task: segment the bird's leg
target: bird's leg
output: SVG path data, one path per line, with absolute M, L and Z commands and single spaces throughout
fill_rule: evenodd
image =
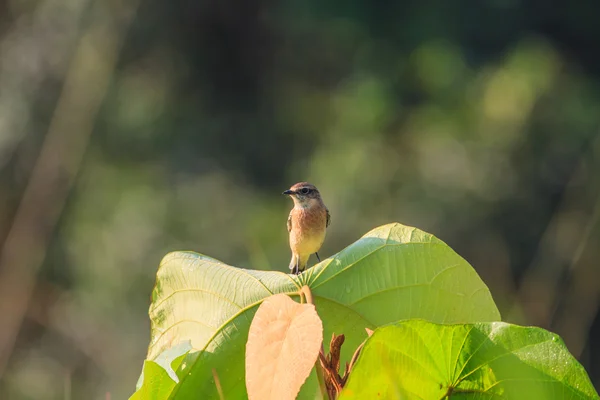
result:
M 315 254 L 319 262 L 321 262 L 320 258 L 317 252 L 315 252 Z
M 299 257 L 296 257 L 296 265 L 294 270 L 294 274 L 297 275 L 299 275 Z

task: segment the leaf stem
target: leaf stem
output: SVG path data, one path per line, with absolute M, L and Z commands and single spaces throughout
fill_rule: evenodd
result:
M 305 299 L 308 304 L 313 304 L 314 306 L 314 303 L 311 290 L 310 290 L 309 286 L 305 285 L 301 288 L 301 293 L 304 294 Z

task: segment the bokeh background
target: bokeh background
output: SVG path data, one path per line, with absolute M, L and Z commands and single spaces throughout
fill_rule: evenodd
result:
M 190 0 L 3 0 L 0 9 L 0 399 L 125 399 L 133 392 L 149 340 L 148 306 L 156 270 L 161 257 L 171 250 L 195 250 L 243 268 L 286 270 L 289 260 L 285 222 L 292 203 L 280 193 L 296 181 L 307 180 L 319 187 L 333 217 L 321 256 L 331 256 L 377 225 L 397 221 L 434 233 L 467 259 L 489 286 L 505 321 L 542 326 L 560 334 L 600 388 L 600 64 L 600 3 L 590 0 L 568 2 L 511 0 L 449 1 Z

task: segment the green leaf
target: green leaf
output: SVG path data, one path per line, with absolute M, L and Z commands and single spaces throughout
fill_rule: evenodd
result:
M 134 400 L 157 400 L 167 398 L 172 390 L 179 381 L 175 372 L 191 349 L 191 345 L 189 341 L 184 341 L 160 354 L 154 361 L 146 360 L 140 378 L 136 387 L 136 393 L 129 399 Z
M 200 398 L 207 399 L 218 398 L 211 370 L 216 369 L 226 399 L 245 398 L 244 369 L 244 353 L 250 324 L 257 308 L 265 297 L 278 293 L 285 293 L 297 299 L 297 293 L 304 284 L 312 289 L 317 312 L 323 321 L 324 339 L 330 338 L 333 332 L 347 336 L 341 357 L 342 362 L 349 361 L 355 348 L 367 337 L 364 328 L 374 328 L 400 319 L 421 318 L 444 323 L 461 323 L 499 320 L 500 316 L 488 290 L 470 265 L 439 239 L 417 229 L 397 224 L 390 224 L 374 229 L 339 253 L 297 276 L 271 271 L 257 271 L 235 268 L 213 259 L 193 252 L 172 252 L 161 261 L 149 314 L 152 321 L 151 336 L 148 359 L 152 360 L 165 350 L 185 340 L 190 340 L 195 353 L 190 353 L 177 371 L 180 380 L 169 396 L 174 399 Z M 311 373 L 298 398 L 314 398 L 318 390 L 315 373 Z
M 501 322 L 449 325 L 441 325 L 422 320 L 410 320 L 377 329 L 365 344 L 339 400 L 386 398 L 391 399 L 598 399 L 598 395 L 594 389 L 584 369 L 568 351 L 560 337 L 541 328 L 517 326 Z

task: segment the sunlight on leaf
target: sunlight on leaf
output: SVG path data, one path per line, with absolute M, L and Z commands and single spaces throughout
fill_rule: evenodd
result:
M 147 359 L 153 360 L 164 351 L 185 340 L 191 341 L 192 350 L 176 372 L 179 380 L 167 398 L 174 399 L 219 398 L 213 377 L 213 368 L 218 374 L 224 395 L 228 399 L 247 398 L 244 365 L 245 346 L 253 317 L 263 300 L 275 294 L 283 293 L 295 297 L 304 284 L 311 289 L 316 309 L 323 323 L 323 336 L 329 338 L 333 333 L 344 334 L 346 340 L 339 357 L 342 364 L 350 361 L 355 350 L 368 336 L 364 328 L 372 329 L 401 319 L 420 318 L 442 323 L 462 323 L 499 320 L 500 316 L 488 289 L 471 266 L 442 241 L 422 231 L 396 223 L 377 227 L 337 254 L 308 269 L 298 277 L 274 271 L 247 270 L 233 267 L 206 256 L 191 252 L 169 253 L 161 262 L 149 314 L 151 319 L 151 339 Z M 314 399 L 319 390 L 314 369 L 298 395 L 298 399 Z
M 568 351 L 562 340 L 556 335 L 540 328 L 519 326 L 500 322 L 453 325 L 441 325 L 421 320 L 411 320 L 380 328 L 368 339 L 341 395 L 339 400 L 384 398 L 391 399 L 444 399 L 448 398 L 475 399 L 599 399 L 584 369 Z

